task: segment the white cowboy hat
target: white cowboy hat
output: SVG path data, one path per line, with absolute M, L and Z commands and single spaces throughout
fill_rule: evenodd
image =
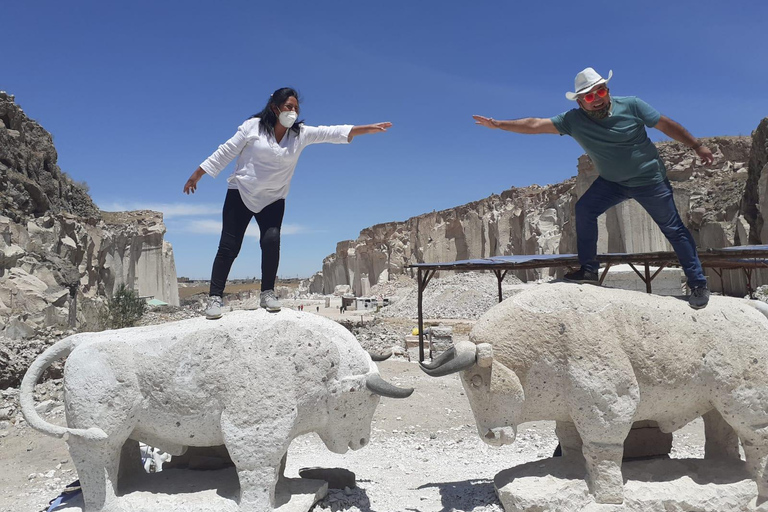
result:
M 575 101 L 580 94 L 583 94 L 599 84 L 607 83 L 612 77 L 612 70 L 609 71 L 608 78 L 604 78 L 592 68 L 588 67 L 577 74 L 575 80 L 575 92 L 566 92 L 565 95 L 568 100 Z

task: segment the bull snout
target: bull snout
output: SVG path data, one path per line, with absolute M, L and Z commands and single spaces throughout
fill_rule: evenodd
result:
M 329 436 L 323 434 L 319 435 L 326 445 L 327 448 L 331 451 L 338 454 L 345 454 L 349 449 L 354 450 L 360 449 L 367 445 L 369 441 L 369 437 L 361 437 L 354 440 L 350 440 L 343 435 Z
M 507 426 L 508 427 L 489 428 L 485 433 L 480 435 L 487 444 L 494 446 L 500 446 L 513 443 L 516 437 L 515 428 Z

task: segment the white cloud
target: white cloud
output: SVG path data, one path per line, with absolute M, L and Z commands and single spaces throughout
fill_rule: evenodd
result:
M 179 203 L 151 203 L 129 202 L 111 202 L 113 203 L 99 204 L 99 208 L 105 211 L 122 211 L 145 210 L 159 211 L 163 213 L 164 219 L 193 216 L 204 216 L 214 214 L 221 214 L 221 204 Z
M 314 232 L 305 226 L 296 224 L 284 224 L 281 228 L 281 234 L 287 235 L 291 235 Z
M 174 231 L 197 234 L 211 234 L 220 235 L 222 225 L 220 220 L 204 219 L 192 220 L 185 222 L 179 222 L 174 225 Z M 296 224 L 284 224 L 281 229 L 281 234 L 287 236 L 312 232 L 307 227 Z M 259 238 L 259 230 L 256 222 L 251 222 L 246 231 L 246 237 Z
M 217 220 L 211 220 L 203 219 L 201 220 L 193 220 L 185 222 L 177 223 L 178 231 L 187 233 L 204 234 L 221 234 L 221 221 Z

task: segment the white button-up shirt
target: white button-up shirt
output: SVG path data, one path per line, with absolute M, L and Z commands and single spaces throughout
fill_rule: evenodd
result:
M 251 118 L 244 122 L 238 129 L 236 134 L 221 146 L 199 166 L 208 174 L 215 178 L 236 156 L 237 160 L 235 169 L 228 179 L 228 189 L 238 189 L 245 205 L 256 214 L 273 202 L 287 197 L 290 187 L 290 183 L 300 154 L 305 147 L 311 144 L 322 143 L 346 144 L 353 125 L 323 126 L 316 127 L 301 125 L 299 135 L 289 129 L 279 144 L 275 139 L 259 132 L 259 118 Z

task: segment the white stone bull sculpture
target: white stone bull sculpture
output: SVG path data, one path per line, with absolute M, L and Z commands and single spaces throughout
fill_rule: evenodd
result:
M 622 459 L 624 442 L 635 420 L 655 420 L 663 432 L 673 432 L 699 416 L 720 414 L 741 440 L 748 466 L 757 483 L 759 505 L 768 498 L 768 322 L 768 304 L 714 296 L 706 309 L 694 311 L 682 300 L 629 291 L 560 283 L 534 286 L 493 307 L 479 319 L 470 334 L 471 342 L 462 342 L 429 363 L 422 363 L 423 370 L 434 377 L 459 371 L 482 439 L 493 446 L 514 442 L 517 424 L 537 420 L 556 420 L 559 435 L 575 430 L 581 438 L 588 488 L 598 503 L 623 503 Z M 563 456 L 578 455 L 567 446 L 563 446 Z
M 349 331 L 337 323 L 322 317 L 285 310 L 276 315 L 263 311 L 233 312 L 214 323 L 201 318 L 155 326 L 74 335 L 55 344 L 38 357 L 23 379 L 20 398 L 22 411 L 30 425 L 43 433 L 66 438 L 83 490 L 86 512 L 110 509 L 117 492 L 121 453 L 125 460 L 140 441 L 178 456 L 189 446 L 210 446 L 225 445 L 237 469 L 240 486 L 240 510 L 261 512 L 273 510 L 275 487 L 287 449 L 294 437 L 316 431 L 331 451 L 342 454 L 349 448 L 358 449 L 368 443 L 372 418 L 380 396 L 407 397 L 413 390 L 397 388 L 383 380 L 372 360 Z M 68 428 L 48 424 L 35 412 L 32 394 L 35 383 L 52 362 L 68 355 L 64 373 L 65 406 Z

